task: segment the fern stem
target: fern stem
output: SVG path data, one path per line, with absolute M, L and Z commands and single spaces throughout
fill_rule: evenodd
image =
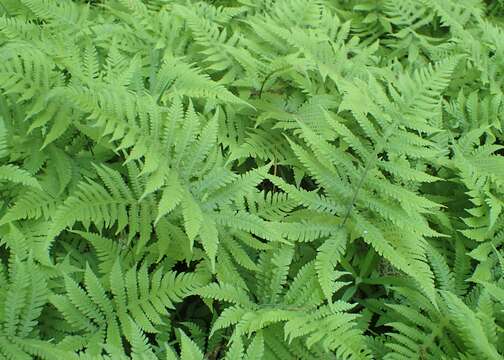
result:
M 351 200 L 348 206 L 343 220 L 340 225 L 340 228 L 344 226 L 349 218 L 354 205 L 357 199 L 359 192 L 363 185 L 367 175 L 370 169 L 375 165 L 376 161 L 372 161 L 378 154 L 384 150 L 385 146 L 397 123 L 398 122 L 393 122 L 395 123 L 390 124 L 386 130 L 385 135 L 382 140 L 382 144 L 378 147 L 375 150 L 368 160 L 364 169 L 363 173 L 355 190 Z
M 288 69 L 292 67 L 293 66 L 289 65 L 272 71 L 268 74 L 267 75 L 263 81 L 259 92 L 258 95 L 259 100 L 262 96 L 262 93 L 264 89 L 264 87 L 266 83 L 274 74 Z
M 360 190 L 367 175 L 371 167 L 371 161 L 368 161 L 365 168 L 363 173 L 355 190 L 351 200 L 347 207 L 343 220 L 340 224 L 340 227 L 343 227 L 348 219 L 355 203 Z

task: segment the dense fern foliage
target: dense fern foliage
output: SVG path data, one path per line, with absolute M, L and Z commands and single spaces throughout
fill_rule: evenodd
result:
M 0 359 L 284 360 L 341 359 L 503 359 L 504 347 L 504 1 L 451 0 L 0 0 Z

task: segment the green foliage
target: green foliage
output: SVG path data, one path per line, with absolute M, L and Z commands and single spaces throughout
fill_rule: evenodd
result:
M 0 359 L 291 360 L 304 359 L 501 359 L 504 355 L 504 143 L 503 125 L 504 1 L 460 0 L 170 0 L 0 0 L 0 341 Z

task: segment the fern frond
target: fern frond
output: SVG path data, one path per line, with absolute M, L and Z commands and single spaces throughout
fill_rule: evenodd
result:
M 0 168 L 0 181 L 7 181 L 35 188 L 41 190 L 41 187 L 39 183 L 31 174 L 24 170 L 14 165 L 2 165 Z
M 157 77 L 157 83 L 154 88 L 153 92 L 154 96 L 159 97 L 160 99 L 183 95 L 191 97 L 199 97 L 211 100 L 219 100 L 225 102 L 237 104 L 248 105 L 248 104 L 234 95 L 221 85 L 211 80 L 209 76 L 203 73 L 198 69 L 191 65 L 184 63 L 183 59 L 172 57 L 166 57 Z
M 345 249 L 347 240 L 347 236 L 344 230 L 340 230 L 335 236 L 328 239 L 319 247 L 315 263 L 318 279 L 325 296 L 329 303 L 332 303 L 332 299 L 335 288 L 335 282 L 338 276 L 339 271 L 335 271 L 335 267 L 340 261 Z

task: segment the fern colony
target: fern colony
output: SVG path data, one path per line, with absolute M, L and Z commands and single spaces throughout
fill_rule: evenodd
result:
M 504 354 L 504 83 L 504 1 L 458 0 L 106 0 L 0 0 L 0 359 L 167 359 L 196 360 L 309 359 L 502 359 Z

